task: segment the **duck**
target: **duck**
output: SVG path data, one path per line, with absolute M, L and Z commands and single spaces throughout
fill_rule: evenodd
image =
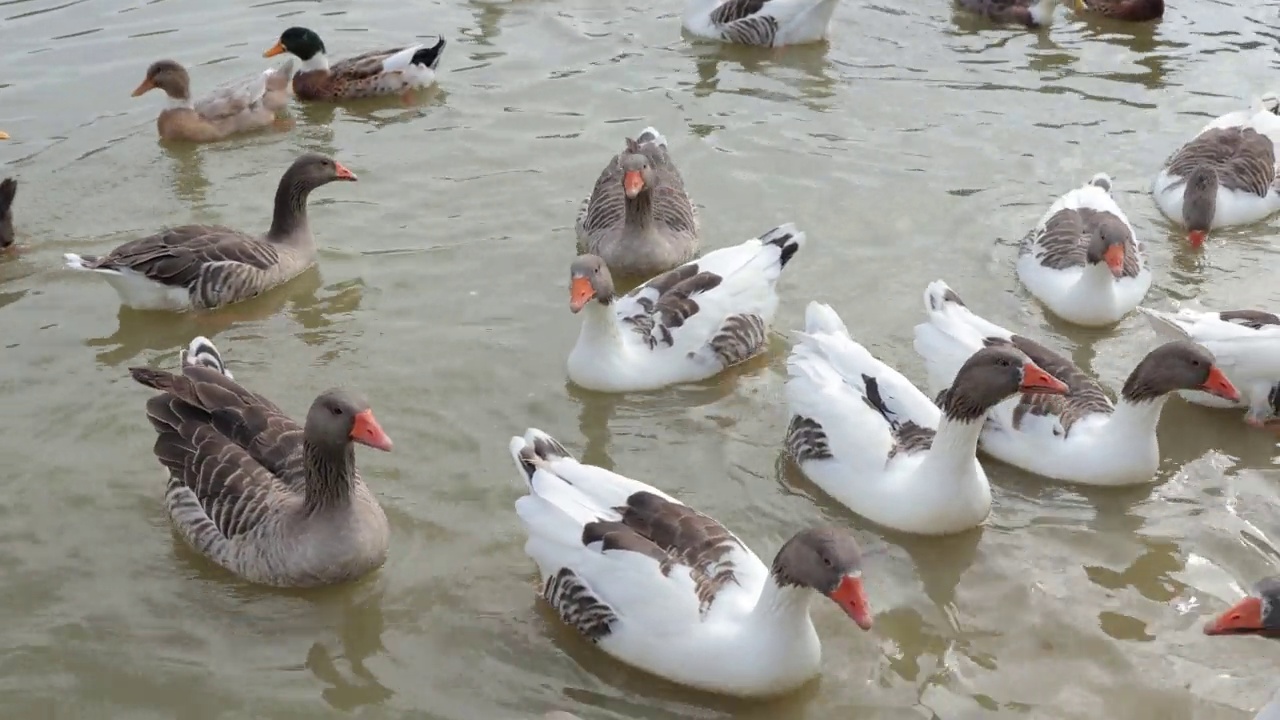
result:
M 10 138 L 9 134 L 3 131 L 0 131 L 0 140 L 6 140 L 10 139 Z
M 1084 326 L 1112 326 L 1138 306 L 1151 286 L 1152 280 L 1144 245 L 1136 241 L 1134 229 L 1111 195 L 1112 179 L 1105 173 L 1098 173 L 1082 186 L 1071 190 L 1054 202 L 1035 228 L 1021 243 L 1016 268 L 1021 283 L 1054 314 L 1069 322 Z
M 598 178 L 590 195 L 582 202 L 575 227 L 580 251 L 602 257 L 618 274 L 648 278 L 667 271 L 693 259 L 699 248 L 700 223 L 697 211 L 685 189 L 683 180 L 668 151 L 666 138 L 655 128 L 647 127 L 634 139 L 627 138 L 622 152 L 614 156 Z
M 862 630 L 871 629 L 873 620 L 862 577 L 861 555 L 856 541 L 842 529 L 818 527 L 803 529 L 781 545 L 770 567 L 721 523 L 646 483 L 576 460 L 554 437 L 532 427 L 508 444 L 527 491 L 514 505 L 528 538 L 523 549 L 539 568 L 542 596 L 564 623 L 612 658 L 667 680 L 709 692 L 741 697 L 762 697 L 782 694 L 802 685 L 820 673 L 821 644 L 810 617 L 811 601 L 820 594 L 835 602 Z
M 390 532 L 385 513 L 356 470 L 354 443 L 389 452 L 394 445 L 376 419 L 365 397 L 352 390 L 337 388 L 325 391 L 315 399 L 301 427 L 271 401 L 241 386 L 225 374 L 202 363 L 186 363 L 179 374 L 143 367 L 129 368 L 133 380 L 158 392 L 146 402 L 146 415 L 157 435 L 153 451 L 169 476 L 164 503 L 174 529 L 194 551 L 246 582 L 280 588 L 308 588 L 353 581 L 381 567 L 387 556 Z
M 1065 393 L 1067 386 L 1010 347 L 981 348 L 965 361 L 945 399 L 936 405 L 910 381 L 853 340 L 845 324 L 829 305 L 813 301 L 806 307 L 805 328 L 788 359 L 785 394 L 789 418 L 784 449 L 807 478 L 853 512 L 877 524 L 900 532 L 923 535 L 946 535 L 965 531 L 983 524 L 991 509 L 991 486 L 975 454 L 985 411 L 1017 392 Z
M 14 245 L 15 239 L 12 206 L 15 198 L 18 185 L 18 181 L 13 178 L 5 178 L 0 184 L 0 250 L 6 250 Z
M 1153 182 L 1152 191 L 1159 209 L 1170 220 L 1187 228 L 1189 244 L 1194 248 L 1202 247 L 1211 229 L 1255 223 L 1280 210 L 1280 193 L 1276 186 L 1276 143 L 1280 138 L 1280 94 L 1269 92 L 1254 100 L 1250 109 L 1228 113 L 1210 122 L 1192 139 L 1171 155 Z
M 617 295 L 609 266 L 602 258 L 590 254 L 577 257 L 570 266 L 570 311 L 583 314 L 581 330 L 566 363 L 570 380 L 584 389 L 615 393 L 649 390 L 706 379 L 765 351 L 768 328 L 780 302 L 775 287 L 783 270 L 806 241 L 806 235 L 789 222 L 739 245 L 720 249 L 655 277 L 624 295 Z
M 1153 480 L 1161 460 L 1155 428 L 1169 395 L 1177 390 L 1198 389 L 1234 401 L 1240 394 L 1206 349 L 1187 340 L 1173 341 L 1159 346 L 1138 363 L 1125 382 L 1118 402 L 1113 404 L 1101 386 L 1066 357 L 1029 338 L 1015 334 L 973 313 L 944 281 L 930 283 L 924 294 L 927 321 L 914 327 L 914 348 L 925 363 L 931 389 L 935 392 L 948 386 L 969 354 L 985 347 L 1014 347 L 1064 383 L 1071 391 L 1063 398 L 1028 392 L 1004 401 L 986 412 L 979 445 L 988 456 L 1046 478 L 1086 485 L 1115 486 L 1143 484 Z
M 193 101 L 190 92 L 190 78 L 186 69 L 176 61 L 166 59 L 155 62 L 149 66 L 144 79 L 131 94 L 135 98 L 155 89 L 161 89 L 169 98 L 169 106 L 161 111 L 157 119 L 157 130 L 161 139 L 202 143 L 218 141 L 234 135 L 258 130 L 272 126 L 276 121 L 278 112 L 287 106 L 293 64 L 291 60 L 279 68 L 269 69 L 250 78 L 218 87 L 202 98 Z
M 212 341 L 203 336 L 197 336 L 184 348 L 180 352 L 179 360 L 182 367 L 191 366 L 200 366 L 207 367 L 221 374 L 227 378 L 234 380 L 233 374 L 226 366 L 219 351 Z
M 1161 18 L 1164 11 L 1164 0 L 1074 0 L 1077 12 L 1096 14 L 1117 20 L 1136 22 L 1144 22 Z
M 294 94 L 303 101 L 332 101 L 400 94 L 406 96 L 414 90 L 430 87 L 436 82 L 438 67 L 447 42 L 440 36 L 433 45 L 417 44 L 395 49 L 368 52 L 330 65 L 324 43 L 317 33 L 307 28 L 294 26 L 285 30 L 274 45 L 263 53 L 265 58 L 289 52 L 302 62 L 293 79 Z
M 960 7 L 969 12 L 999 23 L 1014 23 L 1021 24 L 1029 28 L 1038 28 L 1051 26 L 1058 0 L 958 0 Z
M 818 42 L 826 39 L 839 0 L 686 0 L 683 24 L 687 31 L 697 36 L 727 43 L 772 47 Z
M 1215 395 L 1193 390 L 1179 390 L 1179 395 L 1189 402 L 1211 408 L 1247 408 L 1245 423 L 1255 427 L 1270 426 L 1280 428 L 1280 317 L 1269 312 L 1248 309 L 1224 311 L 1199 310 L 1180 308 L 1175 312 L 1165 312 L 1146 307 L 1138 307 L 1159 337 L 1165 340 L 1187 339 L 1204 347 L 1213 354 L 1218 365 L 1240 392 L 1240 399 L 1233 401 Z
M 209 310 L 252 298 L 288 281 L 316 263 L 317 248 L 307 219 L 306 204 L 312 190 L 334 181 L 357 181 L 356 175 L 334 159 L 310 152 L 299 157 L 281 177 L 276 193 L 272 224 L 266 235 L 254 236 L 224 226 L 187 225 L 170 228 L 146 237 L 130 241 L 101 256 L 64 254 L 67 268 L 97 273 L 117 291 L 123 304 L 138 310 Z

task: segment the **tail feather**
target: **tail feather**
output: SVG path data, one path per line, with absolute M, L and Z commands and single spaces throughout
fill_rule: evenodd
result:
M 649 126 L 644 129 L 639 135 L 636 140 L 637 144 L 653 143 L 663 148 L 667 148 L 667 139 L 655 127 Z
M 508 446 L 514 460 L 532 489 L 533 476 L 539 468 L 556 459 L 573 459 L 572 454 L 568 452 L 561 443 L 547 433 L 536 428 L 528 428 L 523 437 L 513 437 Z
M 443 37 L 440 37 L 435 45 L 431 47 L 425 47 L 415 52 L 411 60 L 411 64 L 416 65 L 424 65 L 433 69 L 437 68 L 447 43 Z
M 75 253 L 64 253 L 65 267 L 77 270 L 93 270 L 92 265 L 96 259 L 94 256 L 82 256 Z
M 1112 179 L 1107 173 L 1101 172 L 1094 175 L 1089 182 L 1089 184 L 1098 187 L 1107 192 L 1110 193 L 1113 183 Z
M 804 244 L 808 238 L 805 232 L 799 230 L 794 223 L 785 223 L 762 234 L 758 238 L 763 245 L 774 245 L 780 248 L 781 252 L 779 263 L 783 268 Z
M 232 374 L 226 367 L 215 345 L 207 337 L 199 336 L 192 340 L 188 346 L 180 351 L 180 364 L 184 366 L 203 366 L 208 367 L 222 374 L 230 379 L 234 379 Z
M 1138 306 L 1138 311 L 1146 317 L 1150 326 L 1162 340 L 1170 341 L 1188 339 L 1190 336 L 1186 329 L 1176 322 L 1175 317 L 1172 313 L 1167 313 L 1142 306 Z
M 815 301 L 811 301 L 806 307 L 805 316 L 805 334 L 814 335 L 823 333 L 841 335 L 851 339 L 851 334 L 842 320 L 830 305 Z
M 143 385 L 162 392 L 172 392 L 181 377 L 168 372 L 145 367 L 130 367 L 129 371 L 134 380 Z

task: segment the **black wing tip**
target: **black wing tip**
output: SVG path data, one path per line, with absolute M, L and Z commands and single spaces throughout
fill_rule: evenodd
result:
M 172 377 L 170 373 L 146 367 L 130 367 L 129 372 L 132 378 L 137 382 L 145 386 L 157 389 L 162 389 Z
M 540 459 L 549 460 L 558 457 L 570 458 L 573 456 L 569 452 L 559 441 L 547 434 L 539 432 L 535 434 L 530 445 L 526 447 Z
M 789 223 L 774 228 L 765 233 L 762 238 L 767 245 L 775 245 L 781 249 L 779 263 L 784 268 L 801 247 L 804 237 L 804 233 L 796 229 L 794 224 Z
M 526 445 L 518 452 L 517 459 L 521 469 L 524 473 L 527 481 L 532 482 L 532 479 L 537 470 L 537 464 L 539 459 L 531 446 Z
M 865 387 L 864 400 L 869 406 L 880 414 L 884 419 L 892 424 L 889 410 L 879 391 L 877 378 L 863 373 L 862 377 Z
M 411 64 L 416 64 L 425 65 L 434 69 L 438 64 L 440 60 L 447 43 L 447 41 L 441 35 L 434 46 L 424 48 L 416 52 L 411 60 Z

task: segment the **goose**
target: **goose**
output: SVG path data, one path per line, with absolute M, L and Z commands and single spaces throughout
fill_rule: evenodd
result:
M 1095 14 L 1117 20 L 1136 22 L 1143 22 L 1157 19 L 1162 17 L 1164 10 L 1164 0 L 1074 0 L 1077 12 Z
M 1099 173 L 1081 187 L 1071 190 L 1058 199 L 1043 216 L 1034 230 L 1022 241 L 1016 267 L 1018 276 L 1023 285 L 1056 315 L 1072 323 L 1087 326 L 1113 325 L 1141 302 L 1152 282 L 1144 245 L 1136 241 L 1133 227 L 1111 196 L 1112 180 L 1106 173 Z
M 603 392 L 642 391 L 708 378 L 765 350 L 768 329 L 779 303 L 775 286 L 783 269 L 805 242 L 806 235 L 789 222 L 736 246 L 720 249 L 645 282 L 624 296 L 616 296 L 610 268 L 602 258 L 592 255 L 579 256 L 570 266 L 570 311 L 584 314 L 581 329 L 567 362 L 569 378 L 583 388 Z
M 1152 191 L 1160 211 L 1172 221 L 1187 227 L 1189 241 L 1193 248 L 1202 247 L 1210 229 L 1258 222 L 1280 209 L 1280 193 L 1276 186 L 1276 153 L 1274 144 L 1280 137 L 1280 95 L 1269 92 L 1255 100 L 1250 110 L 1232 112 L 1215 119 L 1169 158 L 1153 183 Z
M 307 101 L 331 101 L 399 94 L 406 96 L 414 90 L 429 87 L 436 82 L 438 67 L 446 45 L 445 38 L 439 37 L 433 45 L 416 44 L 400 48 L 368 52 L 330 65 L 326 55 L 326 47 L 318 34 L 307 28 L 294 26 L 285 30 L 274 45 L 264 52 L 264 57 L 271 57 L 288 52 L 298 58 L 302 64 L 293 79 L 293 89 L 298 98 Z
M 1280 426 L 1280 349 L 1280 318 L 1274 314 L 1256 310 L 1204 311 L 1182 308 L 1174 312 L 1164 312 L 1145 307 L 1138 307 L 1159 337 L 1165 340 L 1187 339 L 1203 346 L 1213 354 L 1218 365 L 1241 393 L 1240 400 L 1233 401 L 1214 395 L 1192 390 L 1178 391 L 1187 402 L 1214 408 L 1247 408 L 1246 423 L 1256 427 L 1267 425 Z
M 1255 584 L 1252 594 L 1240 600 L 1204 625 L 1205 635 L 1243 635 L 1247 634 L 1267 636 L 1280 638 L 1280 575 L 1262 579 Z
M 226 367 L 218 350 L 211 340 L 203 336 L 197 336 L 185 348 L 180 351 L 180 366 L 203 366 L 212 369 L 230 379 L 234 379 L 232 372 Z
M 743 697 L 776 695 L 795 689 L 819 673 L 821 644 L 809 616 L 815 592 L 831 599 L 864 631 L 872 626 L 872 615 L 863 586 L 859 548 L 852 537 L 840 530 L 820 527 L 802 530 L 781 546 L 770 568 L 725 526 L 652 486 L 576 460 L 556 439 L 532 427 L 508 445 L 529 493 L 516 500 L 515 509 L 527 533 L 525 552 L 539 567 L 543 597 L 565 623 L 610 656 L 652 674 L 705 691 Z
M 1059 0 L 958 0 L 959 6 L 970 12 L 1000 23 L 1016 23 L 1032 28 L 1046 27 L 1052 24 L 1054 12 Z
M 624 150 L 613 158 L 599 176 L 591 193 L 582 203 L 576 223 L 576 230 L 580 251 L 601 257 L 617 273 L 630 276 L 652 277 L 689 261 L 696 255 L 699 245 L 699 221 L 697 211 L 685 190 L 683 180 L 668 152 L 666 138 L 654 128 L 648 127 L 634 140 L 626 139 Z
M 68 269 L 96 272 L 116 290 L 124 304 L 138 310 L 209 310 L 251 298 L 289 281 L 315 263 L 317 250 L 307 217 L 306 206 L 311 190 L 334 181 L 356 181 L 356 175 L 333 159 L 310 152 L 299 157 L 282 176 L 276 192 L 272 224 L 265 236 L 257 237 L 223 226 L 197 225 L 178 226 L 124 244 L 102 256 L 64 255 Z
M 12 207 L 16 194 L 18 183 L 16 179 L 6 177 L 0 184 L 0 250 L 4 250 L 12 246 L 15 241 Z
M 818 42 L 827 38 L 831 21 L 839 0 L 686 0 L 683 23 L 686 30 L 697 36 L 722 42 L 771 47 Z
M 842 320 L 829 305 L 811 301 L 805 312 L 805 328 L 787 361 L 788 379 L 784 387 L 789 415 L 785 450 L 809 480 L 854 512 L 875 523 L 902 532 L 926 535 L 954 534 L 979 526 L 990 513 L 991 488 L 975 453 L 985 411 L 1016 392 L 1064 393 L 1066 386 L 1010 347 L 979 349 L 964 364 L 940 408 L 904 377 L 854 341 Z
M 1180 389 L 1199 389 L 1234 401 L 1240 395 L 1206 349 L 1186 340 L 1167 343 L 1150 352 L 1132 371 L 1114 405 L 1101 386 L 1065 357 L 1026 337 L 1017 335 L 974 314 L 951 288 L 940 280 L 929 284 L 924 295 L 927 321 L 914 327 L 914 349 L 925 361 L 930 385 L 935 391 L 948 386 L 969 354 L 985 347 L 1015 347 L 1071 388 L 1067 397 L 1050 397 L 1031 392 L 1004 401 L 988 411 L 980 440 L 982 450 L 1001 461 L 1047 478 L 1089 485 L 1116 486 L 1146 483 L 1153 480 L 1161 460 L 1155 428 L 1169 394 Z
M 276 113 L 287 106 L 289 95 L 289 81 L 292 74 L 292 60 L 279 68 L 269 69 L 248 79 L 230 83 L 217 88 L 198 100 L 192 101 L 189 74 L 182 65 L 172 60 L 160 60 L 149 66 L 145 78 L 131 94 L 134 98 L 158 88 L 168 96 L 169 106 L 161 111 L 157 119 L 158 134 L 162 139 L 196 142 L 213 142 L 238 134 L 270 127 L 277 121 Z
M 198 363 L 184 365 L 180 375 L 142 367 L 129 368 L 134 381 L 158 391 L 146 404 L 147 417 L 157 434 L 153 451 L 168 475 L 165 505 L 174 529 L 193 550 L 247 582 L 276 587 L 306 588 L 356 580 L 381 566 L 387 555 L 390 528 L 382 508 L 356 471 L 353 442 L 389 452 L 393 444 L 376 420 L 366 400 L 354 391 L 329 389 L 315 400 L 301 428 L 271 401 L 240 386 L 218 370 Z

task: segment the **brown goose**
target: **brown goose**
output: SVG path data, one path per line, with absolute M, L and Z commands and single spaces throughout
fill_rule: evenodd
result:
M 139 367 L 129 369 L 136 382 L 161 391 L 147 402 L 147 417 L 158 434 L 153 450 L 169 476 L 165 502 L 174 528 L 194 550 L 246 581 L 278 587 L 312 587 L 354 580 L 381 566 L 387 555 L 390 528 L 380 506 L 355 469 L 354 442 L 389 452 L 393 444 L 377 422 L 366 400 L 356 393 L 334 388 L 316 398 L 301 428 L 270 401 L 246 389 L 218 371 L 202 364 L 187 364 L 180 375 Z
M 150 65 L 144 79 L 132 93 L 135 98 L 157 87 L 169 97 L 169 106 L 160 113 L 157 119 L 157 130 L 162 139 L 195 142 L 211 142 L 224 139 L 232 135 L 266 128 L 276 122 L 276 113 L 287 105 L 292 71 L 292 60 L 279 68 L 267 70 L 248 79 L 230 83 L 214 89 L 207 96 L 192 101 L 189 74 L 182 65 L 172 60 L 160 60 Z
M 1280 576 L 1264 578 L 1254 585 L 1254 593 L 1242 599 L 1205 625 L 1204 632 L 1208 635 L 1232 635 L 1251 634 L 1280 638 Z
M 1096 14 L 1122 21 L 1143 22 L 1161 18 L 1164 11 L 1164 0 L 1075 0 L 1076 11 Z
M 524 550 L 538 564 L 543 585 L 543 597 L 567 624 L 612 657 L 671 681 L 714 692 L 743 696 L 773 695 L 797 688 L 819 672 L 821 644 L 810 618 L 810 604 L 819 594 L 833 601 L 863 630 L 871 628 L 872 616 L 863 586 L 861 556 L 855 540 L 841 529 L 819 528 L 804 529 L 782 544 L 770 567 L 723 525 L 652 486 L 576 460 L 553 437 L 530 428 L 522 437 L 511 438 L 509 449 L 529 493 L 516 501 L 516 510 L 529 536 Z
M 166 310 L 213 309 L 257 296 L 295 277 L 316 261 L 316 245 L 308 223 L 306 207 L 311 190 L 337 180 L 356 181 L 356 175 L 333 159 L 312 152 L 299 157 L 282 176 L 276 192 L 272 225 L 265 235 L 257 237 L 223 226 L 197 225 L 178 226 L 147 237 L 125 243 L 103 256 L 64 255 L 68 268 L 98 273 L 115 288 L 124 304 L 139 310 Z
M 1046 477 L 1080 484 L 1114 486 L 1146 483 L 1154 480 L 1161 458 L 1155 430 L 1168 397 L 1177 390 L 1200 390 L 1233 402 L 1241 395 L 1206 348 L 1186 340 L 1169 342 L 1154 349 L 1136 365 L 1123 385 L 1118 402 L 1113 404 L 1101 385 L 1064 356 L 1025 336 L 1017 335 L 973 313 L 953 290 L 940 280 L 930 284 L 924 294 L 927 321 L 915 327 L 914 349 L 925 361 L 931 388 L 936 392 L 949 385 L 966 358 L 975 351 L 994 346 L 1012 346 L 1071 388 L 1065 398 L 1028 393 L 1008 399 L 986 413 L 979 448 L 1001 461 Z
M 624 150 L 613 158 L 598 178 L 591 194 L 582 204 L 576 226 L 580 251 L 599 257 L 618 275 L 650 277 L 667 271 L 692 259 L 699 248 L 699 222 L 697 212 L 684 188 L 683 179 L 668 153 L 666 139 L 655 128 L 645 128 L 636 140 L 627 139 Z
M 1058 0 L 958 0 L 959 5 L 966 10 L 994 21 L 1004 23 L 1017 23 L 1032 28 L 1045 27 L 1051 24 Z
M 0 182 L 0 250 L 6 249 L 13 245 L 15 238 L 13 223 L 12 205 L 15 197 L 18 184 L 17 180 L 9 177 Z

